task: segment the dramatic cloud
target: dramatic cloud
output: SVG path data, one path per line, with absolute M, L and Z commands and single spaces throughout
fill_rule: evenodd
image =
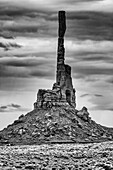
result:
M 74 36 L 74 38 L 83 39 L 101 40 L 113 40 L 113 17 L 112 13 L 93 12 L 92 12 L 72 12 L 68 14 L 68 16 L 69 22 L 68 20 L 69 30 L 70 30 L 67 34 L 68 37 L 70 37 Z
M 55 69 L 52 61 L 51 59 L 51 63 L 46 56 L 45 54 L 45 58 L 38 57 L 33 56 L 29 57 L 20 57 L 22 58 L 16 57 L 5 57 L 0 59 L 0 76 L 3 77 L 30 77 L 34 76 L 38 78 L 38 77 L 53 78 L 54 75 L 53 70 Z M 44 57 L 44 55 L 42 56 Z
M 45 77 L 49 78 L 49 77 L 53 78 L 53 72 L 55 72 L 55 61 L 56 56 L 55 41 L 56 40 L 50 39 L 50 41 L 43 39 L 24 39 L 17 39 L 17 42 L 22 45 L 21 51 L 15 51 L 12 50 L 4 55 L 9 55 L 10 56 L 5 56 L 0 58 L 1 77 L 14 77 L 31 77 L 29 76 Z M 111 41 L 94 41 L 90 40 L 80 41 L 81 40 L 73 41 L 67 40 L 66 43 L 66 52 L 68 63 L 72 66 L 73 76 L 76 78 L 83 78 L 94 75 L 112 75 L 113 69 L 113 63 L 112 65 L 113 57 L 113 48 L 112 50 L 113 42 Z M 51 42 L 53 41 L 54 43 Z
M 23 13 L 20 12 L 17 17 L 15 12 L 15 14 L 11 20 L 6 20 L 6 18 L 1 20 L 0 23 L 1 28 L 0 31 L 3 35 L 7 34 L 15 36 L 21 36 L 48 37 L 56 37 L 57 33 L 57 12 L 49 12 L 45 13 L 41 12 L 37 12 L 27 11 Z M 113 34 L 113 28 L 112 30 L 113 22 L 113 17 L 112 13 L 93 12 L 89 12 L 85 11 L 87 12 L 68 12 L 67 22 L 68 24 L 66 36 L 71 38 L 81 39 L 108 40 L 112 40 Z

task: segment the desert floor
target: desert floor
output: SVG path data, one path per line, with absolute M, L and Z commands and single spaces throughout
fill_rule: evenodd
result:
M 109 170 L 113 169 L 113 142 L 102 142 L 104 143 L 78 144 L 64 144 L 38 145 L 34 145 L 14 146 L 0 146 L 0 170 L 22 170 L 26 169 L 31 170 L 31 169 L 38 170 L 79 170 L 105 170 Z

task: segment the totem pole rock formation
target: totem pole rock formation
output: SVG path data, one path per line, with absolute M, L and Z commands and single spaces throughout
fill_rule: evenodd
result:
M 64 11 L 59 11 L 59 20 L 58 41 L 57 64 L 56 77 L 56 81 L 53 85 L 53 87 L 51 90 L 39 89 L 36 102 L 34 104 L 34 109 L 25 115 L 22 114 L 19 118 L 5 128 L 0 132 L 0 145 L 18 145 L 23 144 L 21 145 L 44 144 L 72 143 L 91 142 L 101 142 L 111 140 L 113 140 L 113 128 L 109 128 L 102 126 L 98 124 L 89 117 L 89 113 L 86 107 L 84 107 L 80 110 L 76 110 L 75 91 L 72 84 L 71 71 L 71 67 L 64 62 L 65 58 L 64 37 L 66 29 L 66 19 Z
M 73 88 L 71 74 L 71 67 L 68 65 L 64 63 L 65 50 L 64 45 L 64 37 L 66 29 L 66 22 L 65 11 L 60 11 L 59 14 L 59 30 L 58 37 L 59 35 L 58 42 L 58 48 L 57 65 L 57 70 L 56 83 L 60 86 L 62 95 L 62 99 L 66 100 L 69 104 L 75 106 L 75 89 Z
M 71 67 L 64 62 L 65 58 L 64 38 L 64 37 L 66 29 L 66 18 L 65 11 L 59 11 L 58 18 L 59 25 L 58 36 L 58 44 L 57 61 L 57 66 L 56 79 L 56 83 L 53 84 L 53 86 L 52 90 L 39 89 L 37 96 L 37 99 L 35 103 L 34 102 L 34 106 L 35 110 L 37 108 L 44 107 L 46 108 L 59 105 L 70 105 L 74 107 L 76 107 L 75 94 L 75 89 L 73 88 L 71 74 Z

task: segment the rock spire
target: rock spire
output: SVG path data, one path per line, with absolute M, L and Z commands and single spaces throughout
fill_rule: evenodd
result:
M 56 84 L 58 84 L 60 86 L 62 95 L 62 100 L 66 100 L 70 105 L 76 106 L 75 99 L 75 89 L 73 88 L 71 74 L 71 67 L 68 65 L 64 63 L 65 57 L 64 39 L 64 37 L 66 29 L 66 18 L 65 11 L 59 11 L 59 26 L 58 37 L 59 35 L 58 40 L 58 47 L 57 64 L 57 69 L 56 80 Z
M 46 107 L 50 107 L 58 105 L 70 105 L 74 107 L 76 107 L 75 96 L 75 90 L 73 87 L 71 75 L 71 67 L 64 62 L 65 58 L 64 38 L 64 37 L 66 30 L 66 16 L 65 11 L 59 11 L 58 16 L 59 27 L 58 32 L 58 43 L 57 60 L 57 66 L 56 77 L 56 81 L 53 85 L 53 86 L 52 90 L 39 89 L 37 96 L 37 99 L 35 103 L 34 104 L 34 108 Z
M 25 115 L 22 115 L 10 125 L 9 125 L 0 132 L 0 145 L 9 144 L 7 145 L 34 144 L 42 144 L 47 143 L 45 144 L 66 143 L 73 143 L 82 142 L 84 143 L 89 142 L 100 142 L 104 141 L 113 140 L 113 128 L 108 128 L 100 125 L 95 122 L 89 117 L 89 113 L 86 107 L 84 107 L 80 110 L 76 109 L 75 95 L 75 91 L 73 88 L 71 74 L 71 67 L 64 62 L 65 57 L 64 42 L 64 37 L 66 29 L 66 17 L 64 11 L 59 11 L 59 19 L 58 42 L 57 64 L 56 81 L 53 85 L 53 87 L 51 90 L 39 89 L 36 102 L 34 104 L 34 109 Z

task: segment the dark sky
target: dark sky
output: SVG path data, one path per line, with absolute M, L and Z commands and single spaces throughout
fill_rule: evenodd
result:
M 77 93 L 77 108 L 80 109 L 84 105 L 89 108 L 90 113 L 94 120 L 104 125 L 113 126 L 113 93 L 112 95 L 113 87 L 113 0 L 45 0 L 0 0 L 0 97 L 0 109 L 1 129 L 17 117 L 17 113 L 20 114 L 25 113 L 33 109 L 33 103 L 36 99 L 36 94 L 39 88 L 51 88 L 55 80 L 56 63 L 57 41 L 58 23 L 57 14 L 59 10 L 65 10 L 67 18 L 67 29 L 65 38 L 66 58 L 66 62 L 71 65 L 72 69 L 73 82 Z

